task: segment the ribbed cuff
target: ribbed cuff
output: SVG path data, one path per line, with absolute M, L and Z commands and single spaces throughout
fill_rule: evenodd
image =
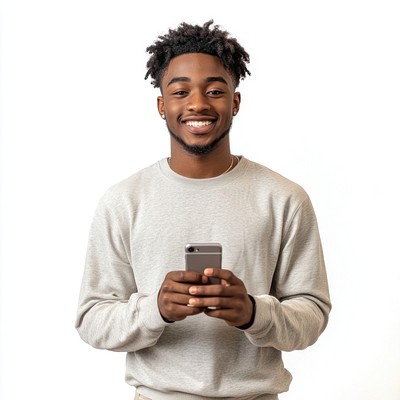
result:
M 245 330 L 249 328 L 253 325 L 255 319 L 256 311 L 256 303 L 254 298 L 250 295 L 248 295 L 253 305 L 253 309 L 250 321 L 246 324 L 239 326 L 236 327 L 236 328 L 241 330 Z

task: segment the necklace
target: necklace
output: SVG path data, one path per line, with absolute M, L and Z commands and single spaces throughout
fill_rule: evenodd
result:
M 231 161 L 229 166 L 224 172 L 217 176 L 220 176 L 226 174 L 233 168 L 235 159 L 237 160 L 237 162 L 238 164 L 240 160 L 238 156 L 236 155 L 231 155 Z M 168 165 L 169 165 L 171 169 L 171 167 L 170 160 L 171 162 L 171 157 L 168 157 L 167 160 Z
M 226 170 L 220 175 L 223 175 L 227 173 L 231 170 L 233 166 L 234 160 L 235 159 L 234 156 L 231 155 L 231 162 L 227 170 Z

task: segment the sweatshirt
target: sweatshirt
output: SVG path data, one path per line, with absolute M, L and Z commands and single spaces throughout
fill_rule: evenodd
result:
M 306 348 L 314 343 L 326 327 L 331 306 L 324 259 L 316 217 L 310 199 L 302 187 L 264 166 L 242 157 L 237 166 L 228 173 L 209 179 L 192 179 L 176 174 L 163 159 L 109 188 L 100 200 L 91 225 L 76 322 L 76 327 L 82 339 L 95 348 L 127 353 L 125 381 L 152 399 L 278 399 L 278 394 L 288 390 L 292 377 L 283 364 L 282 353 Z M 248 293 L 255 299 L 256 311 L 254 322 L 247 330 L 241 330 L 227 325 L 224 321 L 201 314 L 188 317 L 182 321 L 171 323 L 164 321 L 157 306 L 157 295 L 166 274 L 171 271 L 184 269 L 184 245 L 192 242 L 217 242 L 223 245 L 222 268 L 229 269 L 244 282 Z

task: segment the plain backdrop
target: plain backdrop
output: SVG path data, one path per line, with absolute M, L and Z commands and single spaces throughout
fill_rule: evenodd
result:
M 283 354 L 285 362 L 294 377 L 289 393 L 283 394 L 281 400 L 400 400 L 400 308 L 399 215 L 400 53 L 399 1 L 244 1 L 222 0 L 145 2 L 129 0 L 4 0 L 0 3 L 1 111 L 1 276 L 0 399 L 5 400 L 39 399 L 43 400 L 132 399 L 134 390 L 124 382 L 125 354 L 92 349 L 79 338 L 74 323 L 90 222 L 99 197 L 112 184 L 169 154 L 169 136 L 156 110 L 157 91 L 145 79 L 146 49 L 158 36 L 183 21 L 202 24 L 210 18 L 237 38 L 251 55 L 250 76 L 239 85 L 243 101 L 231 133 L 232 150 L 277 171 L 303 186 L 311 197 L 318 217 L 326 260 L 333 304 L 330 323 L 318 342 L 306 350 Z

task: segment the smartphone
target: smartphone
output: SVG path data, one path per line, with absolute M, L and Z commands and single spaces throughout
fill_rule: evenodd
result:
M 198 272 L 203 273 L 205 268 L 209 267 L 212 268 L 221 268 L 222 258 L 222 248 L 221 244 L 217 243 L 188 243 L 185 248 L 185 266 L 186 270 L 194 271 Z M 217 278 L 209 278 L 209 282 L 212 284 L 219 284 L 221 279 Z

